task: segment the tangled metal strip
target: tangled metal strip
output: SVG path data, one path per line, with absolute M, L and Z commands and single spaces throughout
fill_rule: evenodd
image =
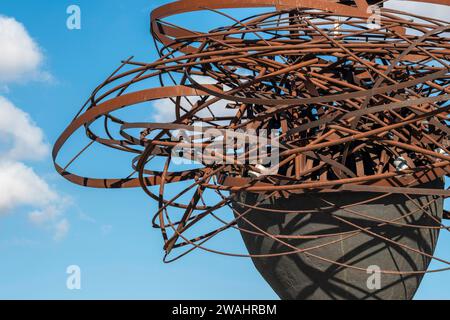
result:
M 365 233 L 394 244 L 402 245 L 377 233 L 377 227 L 389 225 L 420 229 L 449 230 L 439 218 L 429 214 L 428 209 L 433 203 L 450 195 L 450 191 L 420 187 L 448 175 L 450 167 L 449 144 L 449 39 L 446 35 L 450 28 L 447 22 L 383 8 L 379 25 L 371 28 L 367 24 L 368 4 L 365 0 L 334 2 L 325 0 L 189 1 L 182 0 L 157 8 L 152 14 L 152 34 L 159 49 L 160 59 L 152 63 L 127 60 L 99 86 L 55 144 L 53 155 L 57 171 L 68 180 L 82 186 L 98 188 L 141 188 L 160 205 L 152 223 L 162 231 L 166 254 L 165 261 L 173 261 L 196 249 L 233 256 L 258 258 L 303 253 L 313 258 L 356 270 L 367 270 L 313 254 L 317 247 L 299 249 L 288 242 L 293 239 L 330 238 L 326 246 Z M 365 228 L 335 216 L 337 220 L 349 224 L 352 230 L 338 233 L 293 236 L 271 234 L 254 225 L 252 230 L 240 228 L 237 221 L 243 220 L 251 224 L 245 214 L 254 209 L 265 210 L 261 204 L 268 199 L 283 199 L 298 194 L 312 194 L 326 203 L 321 213 L 336 207 L 320 195 L 338 191 L 369 192 L 375 195 L 364 204 L 381 199 L 392 194 L 403 194 L 407 200 L 414 195 L 433 195 L 431 203 L 417 203 L 417 209 L 394 220 L 372 217 L 353 210 L 360 202 L 340 208 L 377 223 L 375 228 Z M 229 155 L 216 152 L 209 153 L 209 161 L 175 166 L 174 150 L 180 146 L 180 140 L 175 138 L 180 131 L 190 132 L 192 141 L 204 152 L 218 141 L 199 137 L 198 123 L 204 128 L 214 129 L 225 137 L 229 130 L 278 130 L 280 167 L 269 175 L 258 175 L 262 168 L 249 163 L 229 163 L 222 161 Z M 100 145 L 131 154 L 133 172 L 123 178 L 89 178 L 69 172 L 68 168 L 92 145 Z M 285 250 L 265 255 L 233 254 L 205 247 L 227 229 L 271 238 L 284 246 Z M 206 32 L 192 31 L 164 20 L 172 15 L 202 10 L 229 19 L 230 25 Z M 59 152 L 70 137 L 83 129 L 90 141 L 64 168 L 56 162 Z M 150 118 L 149 106 L 174 117 L 172 122 L 134 122 L 126 120 L 134 110 L 145 107 L 140 119 Z M 272 7 L 277 9 L 240 20 L 234 18 L 218 9 Z M 430 225 L 417 225 L 404 222 L 406 218 L 420 211 L 434 222 Z M 260 196 L 253 205 L 240 200 L 242 192 Z M 315 210 L 278 211 L 270 209 L 275 214 L 307 214 Z M 248 150 L 235 143 L 231 154 L 243 153 L 248 156 Z M 446 264 L 450 263 L 423 251 L 418 253 Z M 185 249 L 175 259 L 168 256 L 175 249 Z M 248 210 L 237 213 L 232 203 L 237 203 Z M 192 159 L 193 149 L 178 156 Z M 384 274 L 402 274 L 402 271 L 383 270 Z M 424 1 L 449 5 L 447 0 Z

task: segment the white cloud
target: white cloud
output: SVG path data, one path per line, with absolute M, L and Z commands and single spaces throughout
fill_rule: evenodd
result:
M 47 157 L 50 149 L 44 138 L 42 130 L 35 124 L 27 113 L 16 107 L 7 99 L 1 96 L 0 98 L 0 215 L 4 215 L 19 207 L 26 207 L 33 210 L 29 215 L 30 221 L 35 224 L 53 230 L 56 239 L 62 239 L 69 229 L 68 221 L 61 217 L 67 201 L 55 191 L 30 167 L 22 162 L 32 160 L 41 160 Z M 20 81 L 35 80 L 47 81 L 51 79 L 51 75 L 41 69 L 44 58 L 41 49 L 30 36 L 24 26 L 13 18 L 0 15 L 0 92 L 9 93 L 8 83 Z
M 175 119 L 175 106 L 173 102 L 169 99 L 161 99 L 154 102 L 153 106 L 155 110 L 153 117 L 155 121 L 160 123 L 173 122 Z M 226 108 L 227 104 L 232 103 L 232 102 L 225 100 L 220 100 L 219 102 L 212 104 L 209 108 L 205 108 L 196 114 L 201 117 L 212 117 L 211 111 L 215 116 L 233 116 L 236 114 L 236 110 Z M 216 84 L 217 82 L 212 78 L 204 76 L 193 76 L 193 79 L 200 84 L 206 85 L 207 84 Z M 191 109 L 191 103 L 193 106 L 198 99 L 197 97 L 190 97 L 188 98 L 183 98 L 181 101 L 181 105 L 184 109 L 189 110 Z M 230 87 L 225 87 L 224 90 L 230 90 Z
M 33 169 L 28 167 L 24 164 L 19 162 L 13 162 L 1 160 L 0 163 L 0 213 L 4 213 L 18 206 L 32 206 L 42 208 L 47 206 L 56 201 L 58 197 L 56 193 L 52 191 L 46 182 L 35 173 Z
M 5 98 L 0 96 L 0 142 L 3 142 L 3 145 L 9 147 L 6 152 L 1 153 L 3 159 L 14 160 L 39 160 L 47 156 L 49 149 L 48 145 L 44 142 L 44 135 L 41 129 L 33 122 L 28 114 L 17 108 Z M 5 150 L 0 150 L 0 152 Z
M 31 37 L 24 26 L 13 18 L 0 15 L 0 83 L 6 83 L 27 80 L 36 80 L 47 81 L 52 78 L 49 73 L 41 70 L 42 65 L 44 58 L 41 50 L 35 41 Z
M 0 216 L 7 214 L 17 207 L 27 207 L 33 210 L 28 216 L 30 221 L 35 225 L 49 230 L 54 233 L 55 240 L 59 240 L 63 238 L 63 231 L 69 229 L 68 222 L 63 216 L 65 208 L 69 205 L 70 201 L 67 197 L 62 197 L 47 184 L 47 182 L 37 175 L 33 169 L 18 161 L 14 162 L 0 159 Z
M 49 153 L 49 147 L 45 142 L 44 135 L 41 129 L 33 122 L 28 114 L 14 106 L 10 101 L 0 95 L 0 215 L 4 215 L 19 207 L 26 207 L 32 210 L 28 217 L 33 224 L 52 230 L 55 240 L 61 240 L 69 229 L 69 222 L 63 218 L 64 210 L 69 203 L 68 199 L 60 195 L 30 167 L 22 162 L 29 160 L 40 160 L 46 158 Z

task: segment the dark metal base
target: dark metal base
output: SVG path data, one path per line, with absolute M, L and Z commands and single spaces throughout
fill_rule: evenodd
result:
M 383 299 L 408 300 L 413 298 L 422 280 L 423 275 L 412 275 L 408 276 L 381 274 L 381 289 L 368 289 L 367 281 L 371 274 L 342 267 L 301 253 L 286 256 L 253 259 L 255 266 L 281 299 Z M 257 210 L 253 210 L 245 217 L 270 234 L 297 235 L 311 235 L 356 230 L 347 224 L 336 220 L 333 215 L 342 217 L 362 227 L 372 227 L 371 231 L 418 251 L 433 255 L 439 234 L 439 229 L 412 228 L 401 226 L 385 225 L 381 227 L 375 227 L 379 223 L 358 216 L 342 209 L 343 206 L 373 198 L 376 194 L 362 193 L 340 192 L 335 193 L 308 195 L 297 195 L 287 199 L 271 200 L 275 202 L 263 204 L 263 207 L 285 210 L 313 210 L 328 207 L 319 197 L 335 204 L 340 208 L 329 211 L 304 214 L 283 214 Z M 413 251 L 379 238 L 366 232 L 361 232 L 350 238 L 310 252 L 315 255 L 342 263 L 366 269 L 370 266 L 377 266 L 383 270 L 404 271 L 427 270 L 431 259 Z M 397 222 L 417 225 L 436 226 L 436 222 L 418 208 L 417 204 L 424 205 L 437 198 L 430 196 L 410 196 L 412 201 L 402 194 L 395 194 L 371 203 L 352 207 L 351 210 L 382 219 L 393 220 L 409 212 L 419 210 L 409 218 L 402 218 Z M 242 232 L 243 239 L 250 253 L 255 255 L 284 252 L 292 250 L 267 237 L 257 236 Z M 300 249 L 314 247 L 343 237 L 342 236 L 310 240 L 289 240 L 288 243 Z M 443 199 L 438 199 L 426 207 L 427 212 L 441 221 L 443 212 Z M 241 194 L 239 198 L 249 205 L 256 201 L 257 196 L 253 194 Z M 431 184 L 422 186 L 430 188 L 444 188 L 442 180 L 437 180 Z M 239 226 L 244 229 L 256 230 L 240 219 Z M 239 212 L 245 210 L 235 202 L 234 207 Z

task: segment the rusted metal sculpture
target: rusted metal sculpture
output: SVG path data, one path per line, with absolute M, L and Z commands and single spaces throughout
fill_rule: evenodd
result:
M 141 188 L 160 205 L 152 222 L 162 233 L 167 262 L 173 261 L 196 249 L 232 256 L 253 258 L 257 268 L 283 299 L 315 298 L 328 299 L 378 298 L 411 299 L 425 273 L 450 270 L 450 263 L 432 255 L 440 232 L 450 230 L 444 223 L 443 201 L 450 193 L 443 185 L 450 168 L 449 144 L 449 39 L 445 34 L 450 28 L 448 22 L 384 8 L 380 9 L 377 23 L 369 25 L 376 1 L 282 0 L 181 0 L 158 8 L 151 14 L 151 30 L 161 58 L 151 63 L 128 60 L 99 86 L 55 144 L 53 155 L 57 171 L 68 180 L 82 186 L 98 188 Z M 69 172 L 69 167 L 94 144 L 129 153 L 132 172 L 121 178 L 89 178 Z M 253 130 L 257 135 L 264 130 L 277 131 L 279 162 L 276 167 L 265 167 L 250 161 L 234 161 L 237 154 L 251 159 L 249 145 L 233 144 L 232 150 L 218 151 L 218 141 L 225 141 L 230 131 Z M 201 10 L 228 18 L 231 24 L 209 31 L 196 31 L 169 23 L 166 18 L 178 14 Z M 76 131 L 84 131 L 90 142 L 63 167 L 56 160 L 63 145 Z M 224 252 L 219 248 L 228 244 L 215 240 L 218 236 L 232 230 L 241 232 L 250 254 Z M 146 102 L 163 100 L 174 120 L 166 123 L 146 122 L 154 106 Z M 265 13 L 238 20 L 219 10 L 229 8 L 248 8 L 275 7 Z M 382 286 L 374 289 L 367 286 L 368 268 L 380 267 Z M 193 166 L 174 164 L 175 158 L 195 158 L 196 153 L 208 153 Z M 203 129 L 215 129 L 221 139 L 201 136 Z M 127 120 L 138 107 L 148 112 L 133 121 Z M 432 259 L 444 264 L 439 270 L 427 270 Z M 449 5 L 448 0 L 421 1 Z M 189 133 L 180 140 L 179 132 Z M 268 156 L 276 150 L 271 144 Z

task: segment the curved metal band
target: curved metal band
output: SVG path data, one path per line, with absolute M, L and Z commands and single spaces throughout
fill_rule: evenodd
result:
M 179 29 L 158 22 L 162 19 L 184 13 L 214 9 L 259 8 L 272 7 L 278 10 L 283 10 L 297 8 L 305 8 L 318 9 L 344 15 L 352 15 L 353 17 L 368 18 L 371 14 L 367 9 L 368 5 L 366 0 L 356 0 L 357 7 L 353 7 L 333 1 L 327 0 L 229 0 L 225 1 L 221 0 L 180 0 L 162 6 L 155 9 L 151 14 L 151 29 L 153 36 L 166 46 L 174 42 L 171 37 L 176 38 L 182 36 L 187 36 L 196 34 L 197 32 L 184 29 Z M 445 5 L 450 5 L 450 0 L 415 0 L 411 2 L 418 2 Z M 182 48 L 181 51 L 185 52 L 192 52 L 192 48 Z

